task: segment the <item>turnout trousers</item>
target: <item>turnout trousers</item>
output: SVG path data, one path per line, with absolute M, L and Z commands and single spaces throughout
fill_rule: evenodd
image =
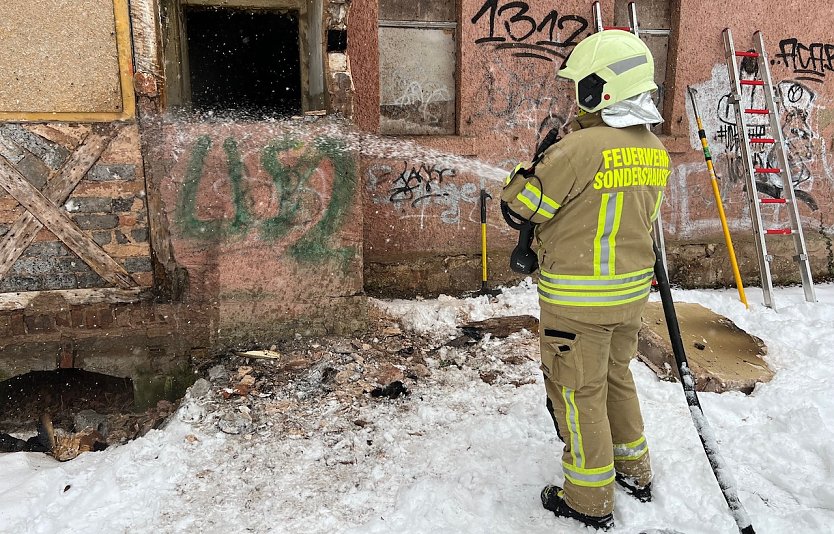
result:
M 565 316 L 559 308 L 541 303 L 540 348 L 547 395 L 547 405 L 564 446 L 562 465 L 565 478 L 564 491 L 567 504 L 576 511 L 590 516 L 601 516 L 613 512 L 615 473 L 628 477 L 640 487 L 649 484 L 652 476 L 647 444 L 643 432 L 643 422 L 636 390 L 629 364 L 637 351 L 638 334 L 641 324 L 641 311 L 630 315 L 623 321 L 612 324 L 587 323 Z

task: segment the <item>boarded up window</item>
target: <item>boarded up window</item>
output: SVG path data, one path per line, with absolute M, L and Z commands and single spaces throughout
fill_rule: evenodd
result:
M 133 101 L 127 4 L 126 0 L 91 0 L 82 3 L 51 0 L 34 2 L 27 0 L 1 0 L 0 6 L 0 120 L 110 120 L 127 118 L 133 114 Z
M 456 3 L 452 0 L 381 0 L 380 5 L 379 38 L 380 64 L 380 132 L 386 134 L 438 135 L 455 134 L 456 118 L 456 91 L 457 25 L 455 18 Z

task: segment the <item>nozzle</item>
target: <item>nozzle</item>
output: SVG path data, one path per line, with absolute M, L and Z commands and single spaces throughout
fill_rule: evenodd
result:
M 522 274 L 531 274 L 538 269 L 538 262 L 537 255 L 532 249 L 532 245 L 534 225 L 529 223 L 519 230 L 519 240 L 511 255 L 510 262 L 510 266 L 512 271 Z

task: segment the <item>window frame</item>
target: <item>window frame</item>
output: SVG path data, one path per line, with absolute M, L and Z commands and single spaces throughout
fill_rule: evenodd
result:
M 456 136 L 460 135 L 461 85 L 461 74 L 460 65 L 462 53 L 461 48 L 461 0 L 454 0 L 455 4 L 453 11 L 456 21 L 427 21 L 383 19 L 378 17 L 377 26 L 377 33 L 380 28 L 431 29 L 440 30 L 453 30 L 455 42 L 454 58 L 455 62 L 453 71 L 455 104 L 452 128 L 451 132 L 434 134 L 430 133 L 425 134 L 411 133 L 388 133 L 384 135 L 411 137 L 433 137 Z M 381 102 L 377 107 L 378 118 L 382 119 Z M 378 72 L 378 81 L 381 81 L 381 72 Z
M 298 49 L 300 61 L 301 111 L 306 112 L 327 109 L 327 89 L 325 81 L 325 38 L 323 14 L 323 0 L 162 0 L 160 5 L 163 22 L 163 61 L 165 76 L 164 107 L 175 112 L 193 113 L 187 43 L 187 31 L 184 12 L 186 7 L 201 7 L 233 10 L 276 11 L 296 11 L 298 16 L 299 32 Z M 227 110 L 234 111 L 234 107 Z
M 657 84 L 661 92 L 657 108 L 665 118 L 667 107 L 673 99 L 669 91 L 671 78 L 670 58 L 674 52 L 671 45 L 673 44 L 674 8 L 672 0 L 660 0 L 659 4 L 664 3 L 668 9 L 662 21 L 648 17 L 650 22 L 644 24 L 645 17 L 640 17 L 641 11 L 639 7 L 637 12 L 638 20 L 638 30 L 640 38 L 660 38 L 665 40 L 666 52 L 666 60 L 662 63 L 664 67 L 664 74 L 662 82 Z M 628 4 L 625 0 L 616 0 L 614 7 L 614 24 L 620 26 L 628 26 Z M 664 122 L 654 126 L 651 130 L 657 133 L 666 133 L 672 121 L 664 120 Z M 643 5 L 643 10 L 653 8 L 656 4 L 650 2 Z M 655 57 L 655 70 L 660 59 Z M 649 43 L 645 43 L 651 49 Z

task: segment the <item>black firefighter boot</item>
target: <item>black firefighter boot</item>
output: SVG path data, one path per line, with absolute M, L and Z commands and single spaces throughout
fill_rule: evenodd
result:
M 541 498 L 544 508 L 552 512 L 558 517 L 562 517 L 574 519 L 590 527 L 606 531 L 614 527 L 613 514 L 608 514 L 604 516 L 592 516 L 581 513 L 571 508 L 564 499 L 564 492 L 559 486 L 548 485 L 541 491 Z
M 633 478 L 617 473 L 615 478 L 617 483 L 630 495 L 635 498 L 644 503 L 652 501 L 652 486 L 651 482 L 644 486 L 639 486 Z

